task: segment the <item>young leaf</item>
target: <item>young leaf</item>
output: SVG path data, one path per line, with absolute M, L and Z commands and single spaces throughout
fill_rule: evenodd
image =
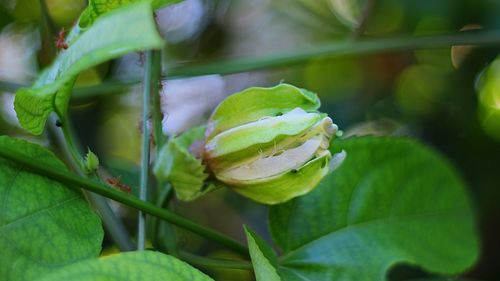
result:
M 478 257 L 478 240 L 475 228 L 472 209 L 462 181 L 448 162 L 435 152 L 411 140 L 402 138 L 381 138 L 367 137 L 333 142 L 332 152 L 346 151 L 347 157 L 340 167 L 324 179 L 316 190 L 307 195 L 270 209 L 270 224 L 274 239 L 284 252 L 281 262 L 280 273 L 292 280 L 384 280 L 388 269 L 396 263 L 405 263 L 421 267 L 426 271 L 444 274 L 456 274 L 472 266 Z
M 32 280 L 41 275 L 63 266 L 86 258 L 98 256 L 101 250 L 103 231 L 99 217 L 91 210 L 81 194 L 70 189 L 57 182 L 32 173 L 0 157 L 0 280 Z M 59 169 L 67 168 L 50 152 L 37 145 L 0 135 L 0 150 L 14 150 L 54 168 Z
M 118 254 L 97 259 L 92 259 L 70 265 L 40 279 L 38 281 L 82 281 L 105 280 L 133 281 L 137 280 L 160 281 L 168 280 L 185 281 L 207 281 L 214 280 L 188 264 L 173 257 L 156 252 L 144 251 L 139 252 L 131 252 Z
M 273 251 L 270 246 L 253 232 L 248 227 L 244 226 L 245 231 L 248 243 L 249 250 L 256 278 L 257 281 L 280 281 L 282 280 L 278 274 L 276 267 L 277 265 L 277 259 L 276 255 Z
M 67 50 L 61 52 L 54 63 L 42 73 L 32 87 L 19 89 L 16 94 L 15 109 L 20 123 L 25 129 L 34 134 L 40 134 L 43 130 L 46 121 L 49 114 L 54 110 L 61 118 L 65 115 L 74 81 L 80 72 L 106 61 L 130 52 L 146 49 L 161 48 L 163 42 L 156 29 L 152 13 L 152 9 L 149 3 L 141 2 L 136 4 L 126 6 L 109 13 L 99 19 L 85 32 L 74 41 Z

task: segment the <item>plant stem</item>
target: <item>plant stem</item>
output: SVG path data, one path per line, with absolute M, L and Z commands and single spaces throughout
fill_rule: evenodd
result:
M 383 38 L 365 38 L 355 41 L 351 39 L 340 42 L 320 44 L 314 47 L 271 55 L 255 57 L 233 59 L 212 63 L 181 64 L 171 67 L 167 70 L 170 79 L 210 74 L 227 74 L 293 65 L 303 63 L 313 58 L 321 57 L 330 58 L 405 51 L 440 48 L 463 45 L 488 46 L 500 46 L 500 30 L 485 30 L 483 31 L 465 31 L 458 33 L 429 36 L 407 36 Z M 103 93 L 115 93 L 128 86 L 140 83 L 140 78 L 124 81 L 113 81 L 94 86 L 83 87 L 74 89 L 74 99 L 86 99 L 101 95 Z M 14 91 L 20 87 L 28 87 L 30 86 L 6 82 L 0 82 L 0 90 Z
M 268 56 L 234 59 L 212 63 L 180 65 L 169 69 L 168 73 L 170 77 L 196 76 L 210 74 L 228 74 L 270 68 L 279 67 L 303 63 L 313 58 L 331 58 L 389 52 L 448 47 L 456 45 L 466 45 L 487 46 L 500 45 L 500 30 L 488 30 L 484 31 L 467 31 L 451 34 L 432 36 L 413 36 L 354 40 L 350 39 L 342 42 L 327 43 L 312 47 L 286 53 L 286 52 Z
M 41 37 L 41 49 L 39 53 L 39 62 L 41 67 L 44 67 L 50 64 L 54 58 L 56 54 L 56 49 L 54 45 L 53 32 L 52 34 L 53 27 L 53 23 L 48 12 L 48 8 L 45 0 L 39 0 L 41 23 L 40 33 Z
M 29 87 L 29 85 L 22 84 L 20 83 L 5 81 L 0 81 L 0 90 L 2 91 L 9 92 L 13 93 L 17 91 L 17 89 L 25 87 Z
M 211 267 L 231 269 L 251 270 L 254 268 L 250 262 L 246 261 L 229 260 L 209 258 L 192 254 L 184 251 L 178 251 L 178 257 L 183 260 L 191 264 L 203 267 Z
M 63 122 L 62 120 L 61 127 L 68 152 L 69 152 L 72 160 L 76 167 L 75 166 L 76 170 L 77 171 L 83 174 L 84 169 L 85 169 L 84 165 L 84 161 L 76 142 L 74 136 L 71 125 L 69 123 L 69 118 L 65 117 Z
M 147 198 L 149 179 L 150 155 L 150 141 L 151 135 L 149 131 L 150 107 L 150 99 L 153 94 L 152 84 L 156 82 L 153 79 L 153 51 L 149 50 L 145 52 L 144 76 L 143 83 L 143 101 L 142 124 L 142 144 L 141 167 L 140 181 L 139 198 L 146 202 Z M 146 230 L 146 215 L 141 211 L 139 211 L 138 220 L 137 250 L 145 250 Z
M 106 198 L 94 193 L 85 190 L 85 194 L 90 202 L 98 211 L 108 232 L 116 243 L 121 251 L 133 251 L 135 248 L 125 227 L 122 222 L 118 219 L 106 200 Z M 81 176 L 86 176 L 83 171 L 84 167 L 83 158 L 80 153 L 81 149 L 74 136 L 69 118 L 65 116 L 65 120 L 62 124 L 62 129 L 63 137 L 57 137 L 58 139 L 62 139 L 59 144 L 64 147 L 63 151 L 68 154 L 67 158 L 69 163 L 72 165 L 74 170 Z M 53 130 L 56 135 L 60 135 L 59 130 Z
M 151 84 L 152 92 L 152 124 L 156 155 L 158 156 L 163 145 L 166 141 L 166 137 L 163 133 L 162 123 L 163 115 L 161 109 L 160 82 L 162 83 L 161 79 L 165 79 L 161 75 L 161 50 L 153 50 L 153 62 L 152 81 L 156 82 Z M 166 246 L 169 253 L 173 255 L 177 252 L 176 243 L 176 234 L 174 228 L 169 226 L 170 232 L 161 234 L 169 237 L 162 237 L 163 240 L 158 238 L 160 229 L 164 224 L 169 224 L 156 218 L 152 218 L 151 223 L 153 235 L 152 239 L 153 245 L 160 246 L 160 241 L 165 241 L 164 239 L 168 240 L 168 242 L 161 246 Z M 161 207 L 168 207 L 168 202 L 171 197 L 172 188 L 170 184 L 162 180 L 157 179 L 156 197 L 156 206 Z
M 94 192 L 142 211 L 153 216 L 163 219 L 173 224 L 186 229 L 192 232 L 221 244 L 231 249 L 240 254 L 247 256 L 249 251 L 246 246 L 237 241 L 209 228 L 205 227 L 183 217 L 156 206 L 148 202 L 139 199 L 131 195 L 111 188 L 99 182 L 92 180 L 80 177 L 69 172 L 56 169 L 42 164 L 34 159 L 30 158 L 23 154 L 8 149 L 0 150 L 0 157 L 8 159 L 35 173 L 42 175 L 60 182 L 68 186 L 77 190 L 81 188 Z
M 161 50 L 152 50 L 152 65 L 152 82 L 151 86 L 152 92 L 152 118 L 153 136 L 157 154 L 158 154 L 160 149 L 163 145 L 165 141 L 165 137 L 163 133 L 162 123 L 163 115 L 161 109 L 160 85 L 161 81 Z

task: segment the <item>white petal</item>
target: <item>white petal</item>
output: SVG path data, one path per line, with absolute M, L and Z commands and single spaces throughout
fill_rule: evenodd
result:
M 282 173 L 286 171 L 299 168 L 312 158 L 320 146 L 322 141 L 322 136 L 317 136 L 305 142 L 301 145 L 295 148 L 286 150 L 279 155 L 262 158 L 251 163 L 234 168 L 220 173 L 223 178 L 238 180 L 251 180 L 269 177 Z

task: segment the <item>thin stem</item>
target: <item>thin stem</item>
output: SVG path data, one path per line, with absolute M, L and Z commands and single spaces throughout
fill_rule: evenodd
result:
M 161 109 L 161 103 L 160 90 L 162 81 L 161 70 L 162 59 L 161 58 L 161 50 L 152 50 L 152 84 L 151 82 L 152 115 L 151 113 L 153 138 L 155 146 L 156 155 L 159 155 L 160 150 L 167 139 L 163 133 L 162 123 L 163 115 Z M 171 194 L 171 187 L 169 183 L 162 180 L 157 179 L 157 195 L 154 197 L 157 198 L 156 206 L 161 207 L 168 207 L 168 202 L 169 194 Z M 160 220 L 155 217 L 150 220 L 153 234 L 152 237 L 152 241 L 155 246 L 159 246 L 160 241 L 159 237 L 160 225 L 169 223 Z M 168 237 L 161 237 L 170 241 L 165 245 L 169 253 L 174 255 L 177 253 L 175 231 L 172 227 L 172 231 L 168 233 Z
M 56 49 L 54 45 L 53 34 L 52 32 L 53 28 L 53 24 L 48 12 L 48 8 L 45 0 L 39 0 L 40 9 L 41 15 L 41 24 L 40 33 L 42 41 L 41 48 L 39 55 L 39 62 L 42 67 L 48 65 L 54 58 L 56 53 Z
M 139 198 L 145 202 L 147 198 L 149 179 L 150 155 L 150 142 L 149 123 L 148 125 L 150 114 L 150 98 L 152 94 L 152 83 L 154 83 L 152 78 L 153 66 L 153 51 L 146 51 L 145 54 L 144 77 L 143 82 L 143 103 L 142 126 L 142 144 L 141 167 L 140 183 Z M 141 211 L 139 211 L 138 220 L 138 229 L 137 246 L 138 250 L 145 250 L 146 230 L 146 219 L 145 214 Z
M 4 81 L 0 81 L 0 90 L 2 91 L 9 92 L 13 93 L 17 91 L 17 89 L 25 87 L 29 87 L 29 85 L 27 85 L 20 83 Z
M 189 263 L 202 267 L 211 267 L 231 269 L 249 270 L 250 271 L 254 269 L 251 263 L 247 261 L 227 260 L 223 259 L 219 259 L 209 258 L 192 254 L 184 251 L 178 251 L 178 257 L 183 260 Z
M 341 42 L 320 44 L 314 47 L 293 51 L 259 57 L 255 57 L 235 59 L 212 63 L 179 65 L 168 70 L 170 78 L 176 77 L 194 76 L 210 74 L 227 74 L 293 65 L 306 62 L 311 59 L 320 57 L 329 58 L 392 52 L 422 49 L 428 49 L 446 47 L 457 45 L 465 45 L 488 46 L 500 45 L 500 30 L 491 30 L 487 31 L 466 31 L 458 33 L 434 36 L 427 36 L 417 37 L 413 36 L 386 38 L 351 40 Z
M 153 245 L 157 248 L 159 248 L 167 252 L 172 255 L 177 256 L 178 251 L 177 244 L 177 235 L 175 230 L 168 222 L 162 221 L 155 217 L 152 221 L 152 226 L 154 235 L 153 238 Z M 172 188 L 169 183 L 164 183 L 157 197 L 156 206 L 166 208 L 168 208 L 169 201 L 173 198 Z M 168 227 L 168 233 L 161 233 L 160 235 L 160 230 L 165 230 L 160 227 Z
M 106 198 L 94 193 L 85 190 L 86 197 L 89 201 L 98 211 L 108 232 L 119 247 L 121 251 L 133 251 L 135 248 L 125 227 L 122 221 L 118 219 L 106 200 Z M 53 130 L 59 140 L 60 145 L 64 147 L 63 152 L 67 154 L 66 158 L 76 172 L 81 176 L 87 176 L 84 172 L 84 162 L 80 152 L 81 148 L 75 137 L 68 117 L 66 117 L 64 122 L 61 124 L 63 136 L 59 138 L 60 132 Z
M 152 120 L 153 134 L 157 155 L 159 150 L 163 145 L 165 141 L 165 138 L 163 133 L 162 124 L 163 115 L 161 109 L 160 85 L 161 81 L 161 51 L 159 50 L 152 51 L 153 58 L 152 79 L 153 82 L 151 86 L 152 88 Z
M 209 228 L 205 227 L 183 217 L 156 206 L 148 202 L 139 199 L 131 195 L 111 188 L 99 182 L 92 180 L 80 177 L 66 171 L 55 169 L 53 167 L 45 165 L 25 155 L 9 149 L 4 149 L 0 151 L 0 156 L 16 163 L 24 168 L 29 169 L 33 172 L 58 181 L 66 185 L 71 188 L 78 190 L 81 188 L 94 192 L 142 211 L 153 216 L 160 218 L 180 227 L 184 228 L 206 238 L 219 243 L 243 255 L 248 256 L 248 250 L 246 246 L 237 241 Z
M 65 118 L 65 120 L 60 123 L 60 125 L 63 133 L 64 139 L 66 143 L 66 147 L 70 154 L 73 161 L 76 165 L 77 171 L 82 173 L 83 174 L 84 169 L 85 170 L 83 157 L 82 156 L 75 140 L 71 125 L 69 123 L 69 118 Z
M 321 57 L 330 58 L 371 54 L 396 52 L 423 49 L 430 49 L 464 45 L 487 46 L 500 46 L 500 30 L 485 30 L 483 31 L 466 31 L 458 33 L 429 36 L 406 36 L 387 38 L 366 38 L 354 41 L 350 39 L 342 42 L 320 44 L 314 47 L 258 57 L 241 58 L 209 63 L 183 64 L 172 66 L 166 71 L 170 79 L 210 74 L 227 74 L 293 65 L 303 63 L 313 58 Z M 139 83 L 140 79 L 106 82 L 99 85 L 79 88 L 74 89 L 74 100 L 92 98 L 103 93 L 115 93 L 127 86 Z M 29 85 L 14 84 L 6 82 L 0 82 L 0 90 L 8 89 L 12 91 L 20 87 L 29 87 Z

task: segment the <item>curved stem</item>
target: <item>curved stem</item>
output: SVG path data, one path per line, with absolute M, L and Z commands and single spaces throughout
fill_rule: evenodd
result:
M 71 125 L 69 123 L 69 118 L 66 117 L 64 121 L 60 124 L 67 149 L 70 154 L 73 161 L 77 169 L 77 171 L 82 173 L 82 175 L 84 170 L 85 170 L 83 157 L 82 156 L 75 140 Z M 60 122 L 62 121 L 58 121 L 56 122 Z
M 63 183 L 69 187 L 79 190 L 81 188 L 94 192 L 142 211 L 153 216 L 163 219 L 173 224 L 186 229 L 192 232 L 221 244 L 245 256 L 249 254 L 246 246 L 241 243 L 214 230 L 205 227 L 183 217 L 156 206 L 148 202 L 140 200 L 132 195 L 113 189 L 99 182 L 92 180 L 80 177 L 66 171 L 59 170 L 49 166 L 42 164 L 34 159 L 27 157 L 23 154 L 8 149 L 0 150 L 0 156 L 19 164 L 25 168 L 29 169 L 33 172 L 47 177 Z
M 121 251 L 133 251 L 135 248 L 125 227 L 122 221 L 118 219 L 113 211 L 104 197 L 94 193 L 86 191 L 85 193 L 88 200 L 98 211 L 109 234 L 116 243 Z M 69 118 L 65 117 L 63 122 L 61 125 L 63 137 L 58 137 L 61 146 L 63 146 L 65 154 L 68 154 L 67 158 L 74 170 L 81 176 L 87 176 L 84 172 L 84 161 L 81 153 L 81 149 L 73 133 Z M 57 135 L 62 135 L 56 130 L 52 130 Z M 52 126 L 48 127 L 52 129 Z

